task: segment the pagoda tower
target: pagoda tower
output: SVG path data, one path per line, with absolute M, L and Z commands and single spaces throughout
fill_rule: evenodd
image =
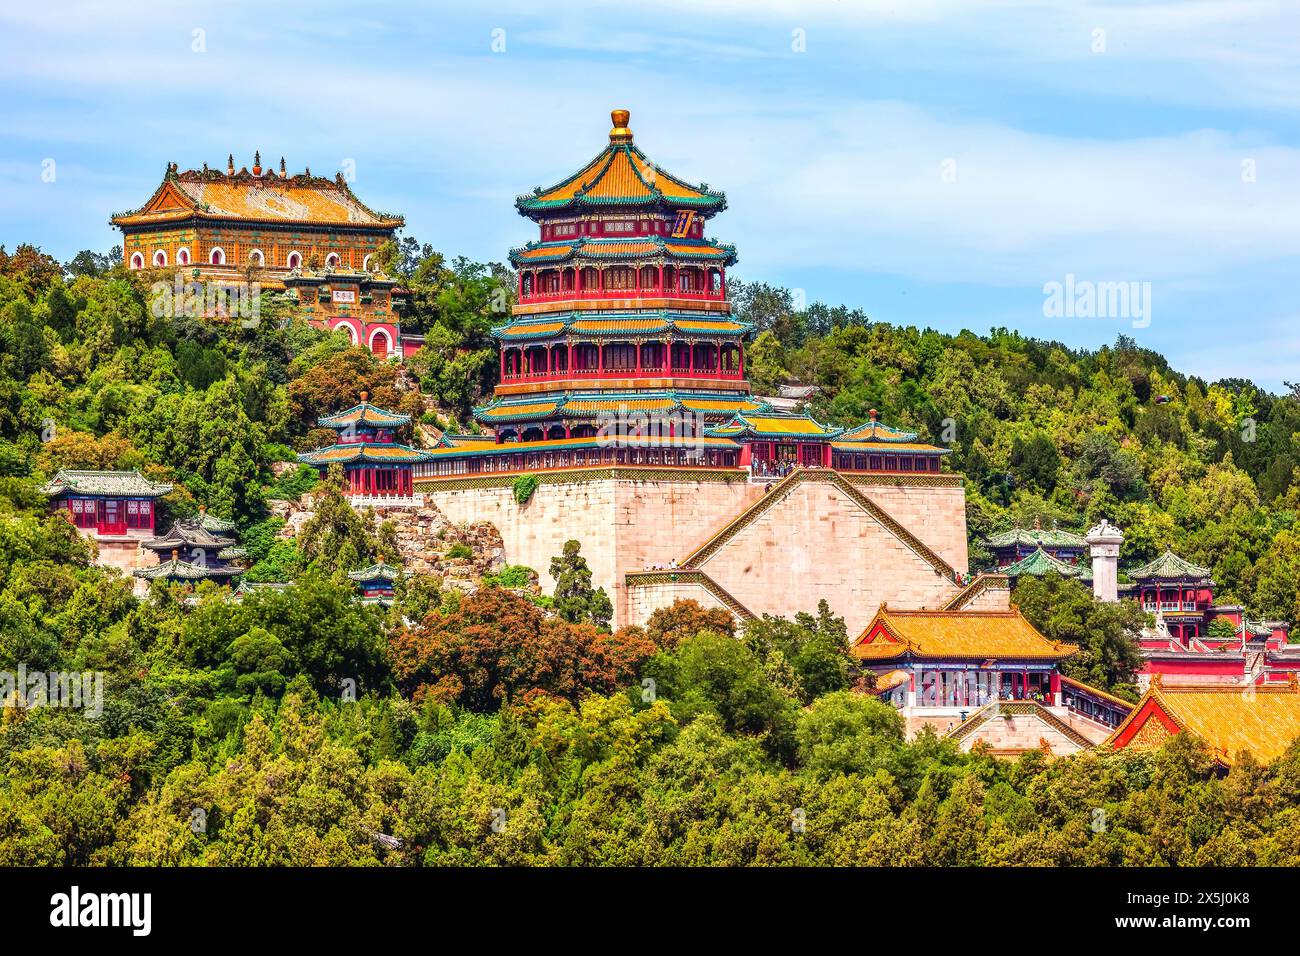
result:
M 499 346 L 499 382 L 490 401 L 473 411 L 482 434 L 444 434 L 413 469 L 420 483 L 601 466 L 743 471 L 761 482 L 783 477 L 799 466 L 850 472 L 937 473 L 948 450 L 918 441 L 918 434 L 885 425 L 872 409 L 871 420 L 849 429 L 819 423 L 807 413 L 777 410 L 772 400 L 751 394 L 744 353 L 755 328 L 732 314 L 725 270 L 737 261 L 734 247 L 706 236 L 706 223 L 726 208 L 726 195 L 705 185 L 693 185 L 655 165 L 635 144 L 627 110 L 614 110 L 607 146 L 571 176 L 515 199 L 518 212 L 538 224 L 539 238 L 509 253 L 518 277 L 517 297 L 508 320 L 491 331 Z
M 635 144 L 627 110 L 614 110 L 607 145 L 578 171 L 553 185 L 517 198 L 517 211 L 539 225 L 539 238 L 509 253 L 518 275 L 517 301 L 510 321 L 492 332 L 500 345 L 500 381 L 492 401 L 474 412 L 478 421 L 492 430 L 498 442 L 531 442 L 595 437 L 599 433 L 636 434 L 651 419 L 659 435 L 680 437 L 702 435 L 705 426 L 724 423 L 739 413 L 766 408 L 750 398 L 744 351 L 753 326 L 733 319 L 726 289 L 726 269 L 737 261 L 734 247 L 705 236 L 706 222 L 727 207 L 725 195 L 704 185 L 693 185 L 656 166 Z

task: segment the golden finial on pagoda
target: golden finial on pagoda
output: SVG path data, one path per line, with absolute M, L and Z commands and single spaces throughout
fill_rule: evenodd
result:
M 233 153 L 229 153 L 228 158 L 227 175 L 232 176 L 234 175 Z
M 633 137 L 632 131 L 628 127 L 630 116 L 630 111 L 626 109 L 615 109 L 610 112 L 613 125 L 609 135 L 611 142 L 631 141 Z
M 280 163 L 279 172 L 280 178 L 286 178 L 286 164 L 283 155 L 280 159 Z
M 262 169 L 260 161 L 260 150 L 255 150 L 254 163 L 252 171 L 254 175 L 261 175 Z

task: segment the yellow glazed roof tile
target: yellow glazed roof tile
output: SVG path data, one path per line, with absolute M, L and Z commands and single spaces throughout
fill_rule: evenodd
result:
M 1018 611 L 932 610 L 892 610 L 883 606 L 849 651 L 854 657 L 866 660 L 894 659 L 910 652 L 913 656 L 927 658 L 995 659 L 1000 658 L 1057 660 L 1078 653 L 1074 645 L 1051 641 L 1038 632 Z

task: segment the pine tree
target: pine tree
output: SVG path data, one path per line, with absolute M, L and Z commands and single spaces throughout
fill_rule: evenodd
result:
M 590 622 L 603 629 L 608 627 L 612 614 L 612 603 L 603 588 L 592 589 L 592 573 L 585 559 L 580 554 L 581 544 L 575 540 L 570 540 L 565 543 L 562 555 L 551 559 L 550 574 L 557 581 L 554 595 L 556 612 L 561 618 L 572 623 Z

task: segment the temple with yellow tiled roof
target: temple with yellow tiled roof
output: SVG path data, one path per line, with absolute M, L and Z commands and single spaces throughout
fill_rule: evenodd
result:
M 1229 768 L 1245 752 L 1261 763 L 1271 762 L 1283 754 L 1300 736 L 1300 692 L 1294 675 L 1286 685 L 1230 686 L 1219 684 L 1164 684 L 1156 677 L 1147 693 L 1107 740 L 1106 745 L 1114 749 L 1155 749 L 1175 734 L 1189 732 L 1202 740 L 1220 766 Z
M 379 250 L 404 223 L 403 216 L 372 210 L 355 195 L 341 172 L 331 179 L 305 172 L 289 175 L 282 157 L 278 172 L 261 166 L 260 154 L 255 154 L 252 167 L 236 169 L 232 154 L 224 172 L 207 167 L 182 171 L 170 162 L 162 181 L 141 208 L 113 215 L 110 223 L 122 231 L 124 260 L 131 270 L 148 270 L 167 280 L 175 272 L 185 281 L 229 285 L 255 281 L 262 292 L 284 293 L 299 315 L 318 326 L 346 330 L 353 342 L 385 357 L 407 356 L 419 348 L 422 339 L 401 334 L 400 321 L 404 291 L 377 267 Z
M 447 435 L 416 470 L 421 479 L 558 470 L 606 465 L 743 470 L 765 479 L 799 466 L 854 472 L 939 474 L 944 450 L 876 420 L 848 429 L 825 425 L 809 416 L 776 409 L 752 393 L 745 375 L 745 351 L 754 327 L 731 314 L 725 271 L 737 261 L 734 247 L 705 235 L 706 222 L 727 207 L 724 193 L 692 184 L 654 164 L 635 144 L 627 110 L 614 110 L 607 145 L 576 173 L 516 199 L 517 211 L 538 224 L 540 238 L 510 252 L 519 279 L 510 321 L 492 331 L 499 346 L 499 381 L 492 400 L 474 411 L 475 421 L 492 434 L 492 445 L 477 437 Z
M 876 679 L 875 694 L 901 711 L 910 732 L 929 726 L 947 735 L 967 751 L 981 742 L 997 756 L 1014 756 L 1031 749 L 1045 749 L 1058 756 L 1097 745 L 1128 716 L 1133 704 L 1061 674 L 1060 664 L 1078 653 L 1077 646 L 1047 639 L 1014 607 L 997 608 L 962 606 L 940 609 L 902 609 L 883 605 L 849 650 Z

